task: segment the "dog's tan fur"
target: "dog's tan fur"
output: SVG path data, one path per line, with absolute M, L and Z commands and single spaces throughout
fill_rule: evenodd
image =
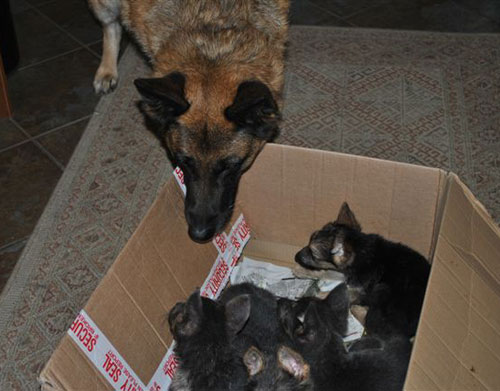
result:
M 208 119 L 219 125 L 227 125 L 221 112 L 232 103 L 238 84 L 245 80 L 257 79 L 268 85 L 279 103 L 283 81 L 283 60 L 287 29 L 288 0 L 89 0 L 90 7 L 103 25 L 104 33 L 102 71 L 95 78 L 115 73 L 116 56 L 112 53 L 118 46 L 115 41 L 120 39 L 116 24 L 120 21 L 135 38 L 151 62 L 154 76 L 162 76 L 174 71 L 180 71 L 186 75 L 186 98 L 191 104 L 191 108 L 183 120 L 188 125 L 197 123 L 202 119 Z M 208 100 L 217 104 L 205 105 Z
M 132 34 L 151 62 L 155 84 L 179 72 L 183 76 L 182 97 L 189 107 L 176 117 L 163 137 L 170 157 L 175 161 L 180 156 L 187 156 L 197 164 L 197 184 L 189 187 L 186 199 L 186 216 L 195 216 L 188 223 L 191 229 L 195 220 L 200 227 L 211 225 L 221 230 L 222 220 L 228 220 L 235 200 L 225 201 L 224 208 L 215 201 L 205 208 L 214 197 L 211 192 L 216 181 L 217 164 L 226 159 L 239 158 L 242 162 L 238 173 L 234 173 L 235 181 L 249 167 L 266 142 L 275 137 L 280 116 L 279 109 L 282 104 L 282 90 L 284 78 L 284 54 L 288 27 L 287 20 L 289 0 L 89 0 L 90 7 L 103 26 L 103 56 L 94 81 L 94 87 L 97 93 L 107 93 L 115 87 L 118 77 L 116 64 L 122 25 Z M 271 106 L 254 110 L 255 120 L 274 124 L 274 130 L 264 135 L 242 130 L 238 126 L 239 117 L 228 116 L 226 110 L 234 105 L 240 95 L 239 87 L 249 83 L 256 87 L 253 98 L 258 105 L 260 93 Z M 160 102 L 142 106 L 146 116 L 153 114 Z M 219 218 L 216 223 L 209 223 L 218 207 Z M 217 194 L 229 194 L 227 189 L 219 190 Z

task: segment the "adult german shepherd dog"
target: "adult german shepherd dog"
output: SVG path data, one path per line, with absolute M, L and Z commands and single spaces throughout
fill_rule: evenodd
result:
M 172 164 L 180 166 L 184 173 L 187 190 L 185 202 L 185 213 L 191 239 L 200 242 L 207 241 L 224 228 L 231 216 L 240 177 L 250 166 L 266 142 L 274 139 L 278 135 L 284 67 L 284 52 L 288 28 L 287 19 L 289 0 L 89 0 L 90 6 L 103 28 L 103 56 L 93 84 L 97 93 L 107 93 L 114 89 L 118 81 L 117 62 L 122 25 L 132 34 L 152 64 L 153 78 L 135 79 L 135 84 L 142 97 L 141 108 L 148 120 L 157 125 Z

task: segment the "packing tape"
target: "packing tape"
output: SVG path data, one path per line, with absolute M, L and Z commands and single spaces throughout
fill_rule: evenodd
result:
M 72 324 L 68 332 L 69 335 L 103 376 L 113 387 L 116 391 L 146 391 L 147 389 L 136 374 L 106 337 L 83 309 L 82 309 Z
M 92 320 L 86 312 L 82 309 L 69 329 L 68 334 L 109 383 L 115 391 L 167 391 L 178 365 L 178 360 L 174 352 L 175 340 L 170 346 L 147 386 L 143 384 L 139 378 L 111 343 Z M 224 232 L 215 236 L 212 242 L 219 253 L 211 269 L 200 290 L 202 296 L 213 299 L 217 299 L 229 280 L 231 274 L 241 254 L 251 235 L 250 229 L 243 215 L 241 213 L 229 232 L 229 236 Z M 174 171 L 174 175 L 185 196 L 186 192 L 182 170 L 178 167 Z
M 184 175 L 180 167 L 176 167 L 173 172 L 174 177 L 179 185 L 185 197 L 186 193 L 186 186 L 184 180 Z

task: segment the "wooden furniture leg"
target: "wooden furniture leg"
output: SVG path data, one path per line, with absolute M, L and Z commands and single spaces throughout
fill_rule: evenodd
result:
M 8 98 L 7 85 L 6 73 L 5 75 L 2 59 L 0 55 L 0 118 L 9 117 L 12 115 L 11 106 Z

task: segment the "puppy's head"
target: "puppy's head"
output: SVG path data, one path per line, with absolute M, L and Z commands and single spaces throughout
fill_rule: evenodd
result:
M 243 357 L 243 362 L 247 369 L 249 379 L 245 391 L 308 391 L 313 389 L 310 377 L 310 370 L 309 366 L 300 354 L 288 347 L 284 346 L 279 346 L 277 353 L 265 354 L 254 346 L 251 346 L 245 353 Z
M 250 300 L 248 295 L 240 295 L 227 302 L 224 306 L 214 301 L 200 296 L 199 290 L 196 290 L 188 299 L 185 303 L 178 303 L 173 307 L 168 316 L 168 320 L 171 332 L 175 340 L 179 342 L 197 338 L 205 338 L 208 342 L 216 336 L 221 336 L 221 340 L 236 335 L 244 326 L 250 315 Z
M 135 79 L 135 84 L 143 99 L 141 106 L 143 112 L 159 131 L 171 162 L 182 169 L 187 190 L 185 202 L 185 214 L 189 229 L 189 235 L 194 241 L 203 242 L 210 240 L 214 235 L 222 230 L 231 217 L 240 177 L 250 166 L 266 142 L 272 140 L 277 136 L 280 113 L 272 93 L 266 84 L 258 80 L 237 81 L 230 70 L 226 74 L 218 73 L 188 77 L 180 72 L 175 72 L 159 78 L 143 79 Z
M 322 229 L 317 231 L 312 234 L 308 245 L 298 252 L 295 258 L 296 262 L 306 268 L 313 269 L 333 269 L 341 271 L 351 265 L 354 260 L 356 254 L 355 249 L 355 242 L 352 237 L 361 231 L 361 227 L 347 203 L 343 203 L 337 218 L 333 223 L 326 224 Z
M 301 345 L 310 345 L 319 343 L 326 338 L 329 331 L 326 324 L 321 320 L 318 309 L 321 305 L 321 300 L 313 298 L 308 298 L 298 302 L 285 299 L 279 300 L 278 305 L 278 317 L 282 328 L 286 335 L 293 341 Z
M 318 339 L 317 334 L 321 327 L 328 327 L 330 332 L 344 335 L 347 330 L 347 322 L 349 307 L 349 299 L 346 284 L 340 284 L 328 294 L 326 298 L 322 300 L 314 297 L 304 297 L 295 302 L 287 299 L 280 299 L 278 302 L 278 318 L 281 326 L 285 334 L 294 341 L 298 339 L 303 343 L 309 343 L 314 342 Z M 322 333 L 321 338 L 326 337 Z

